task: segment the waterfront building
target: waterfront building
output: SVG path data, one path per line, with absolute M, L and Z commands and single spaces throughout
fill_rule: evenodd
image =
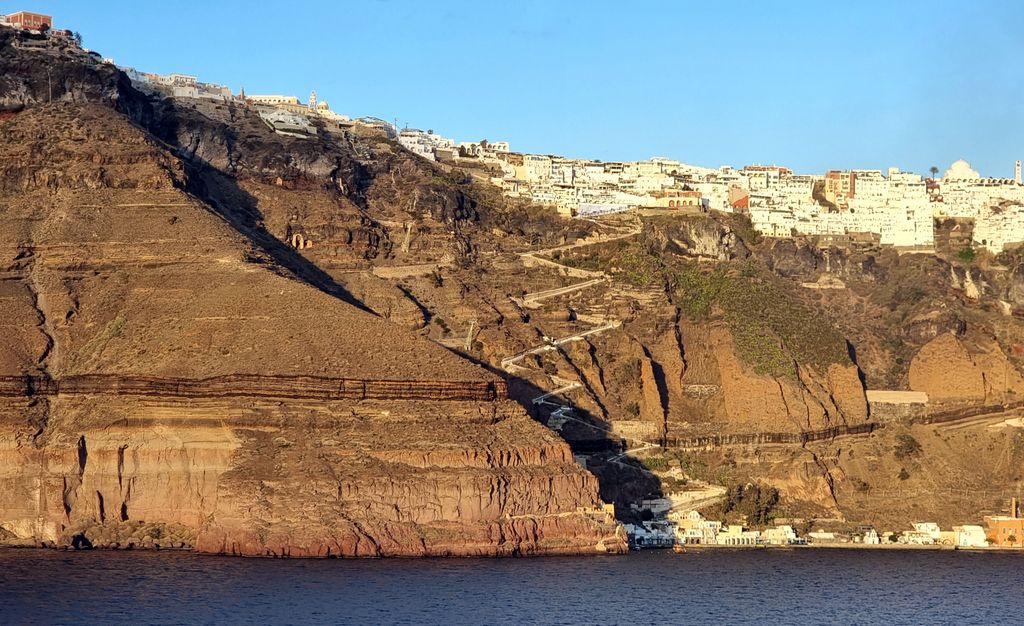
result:
M 722 523 L 714 520 L 706 520 L 699 511 L 693 510 L 683 514 L 676 512 L 670 513 L 669 518 L 675 525 L 674 530 L 676 544 L 689 544 L 716 545 L 718 535 L 722 528 Z
M 819 530 L 808 532 L 807 537 L 812 543 L 834 543 L 838 540 L 834 532 Z
M 767 529 L 762 533 L 763 542 L 771 545 L 791 545 L 797 542 L 797 536 L 793 528 L 789 525 L 780 525 Z
M 673 530 L 670 524 L 664 520 L 659 521 L 645 521 L 638 524 L 625 524 L 624 526 L 631 544 L 637 548 L 662 548 L 671 547 L 675 541 Z
M 1009 515 L 988 516 L 984 518 L 986 529 L 986 539 L 993 545 L 1007 547 L 1024 547 L 1024 518 L 1020 518 L 1020 511 L 1017 498 L 1012 498 L 1010 504 Z
M 934 523 L 926 522 L 912 524 L 913 530 L 904 531 L 898 541 L 901 543 L 913 545 L 934 545 L 941 537 L 941 532 L 938 525 Z
M 961 547 L 970 547 L 974 548 L 987 547 L 988 542 L 985 530 L 982 526 L 978 525 L 953 526 L 954 541 L 954 545 Z
M 753 531 L 747 530 L 741 525 L 729 525 L 722 528 L 717 535 L 717 542 L 719 545 L 738 546 L 753 546 L 758 544 L 761 537 L 760 531 Z

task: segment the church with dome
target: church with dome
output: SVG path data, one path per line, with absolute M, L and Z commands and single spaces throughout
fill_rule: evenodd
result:
M 971 166 L 966 160 L 961 159 L 954 162 L 946 171 L 944 175 L 944 180 L 977 180 L 981 178 L 980 174 L 975 170 Z

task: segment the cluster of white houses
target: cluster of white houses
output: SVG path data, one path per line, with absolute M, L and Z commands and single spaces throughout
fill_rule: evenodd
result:
M 960 525 L 944 532 L 935 522 L 912 523 L 912 528 L 898 533 L 890 532 L 878 533 L 872 526 L 861 526 L 855 532 L 839 533 L 830 531 L 814 530 L 801 537 L 790 524 L 780 524 L 761 530 L 752 530 L 741 524 L 724 524 L 720 521 L 706 519 L 700 512 L 692 511 L 672 512 L 664 519 L 625 525 L 633 547 L 639 548 L 664 547 L 693 545 L 734 547 L 751 546 L 776 546 L 846 544 L 876 545 L 887 544 L 919 546 L 928 545 L 964 548 L 1020 547 L 1024 541 L 1019 514 L 1013 513 L 1009 516 L 986 517 L 986 527 L 979 525 Z M 1010 507 L 1016 510 L 1016 501 Z
M 973 221 L 974 245 L 997 252 L 1024 243 L 1024 194 L 1020 161 L 1016 161 L 1014 178 L 983 178 L 966 161 L 957 161 L 940 177 L 929 178 L 890 167 L 886 173 L 876 170 L 830 171 L 823 175 L 798 175 L 782 165 L 751 165 L 738 169 L 727 166 L 713 169 L 689 165 L 671 159 L 658 157 L 635 162 L 607 162 L 511 152 L 508 142 L 459 142 L 430 130 L 400 129 L 395 124 L 371 117 L 353 120 L 332 110 L 312 92 L 306 104 L 294 96 L 233 94 L 225 85 L 200 82 L 196 76 L 180 74 L 156 75 L 123 68 L 139 88 L 174 97 L 242 101 L 256 108 L 266 123 L 279 132 L 301 136 L 316 134 L 315 119 L 342 126 L 358 124 L 381 129 L 409 151 L 430 161 L 471 162 L 488 167 L 495 175 L 489 179 L 507 195 L 554 207 L 565 216 L 591 217 L 637 209 L 686 213 L 713 210 L 748 214 L 755 229 L 768 237 L 788 237 L 797 235 L 854 237 L 904 249 L 928 251 L 934 246 L 935 218 L 964 218 Z
M 865 235 L 881 244 L 910 249 L 930 249 L 934 243 L 935 218 L 967 218 L 975 221 L 974 239 L 977 245 L 997 252 L 1024 241 L 1024 193 L 1019 160 L 1012 179 L 983 178 L 964 161 L 956 161 L 941 178 L 929 178 L 891 168 L 885 173 L 878 170 L 830 171 L 823 175 L 797 175 L 786 167 L 753 165 L 738 169 L 726 166 L 716 169 L 700 168 L 662 157 L 636 162 L 601 162 L 531 154 L 496 154 L 488 156 L 504 173 L 491 179 L 508 195 L 525 197 L 557 208 L 562 214 L 583 217 L 631 209 L 711 210 L 747 213 L 756 229 L 768 237 L 789 237 L 797 234 L 833 236 Z
M 747 214 L 756 230 L 769 237 L 814 236 L 847 237 L 905 249 L 926 251 L 933 249 L 936 218 L 961 218 L 973 222 L 973 245 L 996 252 L 1024 243 L 1024 187 L 1021 180 L 1021 163 L 1017 160 L 1013 178 L 984 178 L 965 161 L 957 161 L 941 176 L 926 177 L 897 169 L 829 171 L 823 175 L 800 175 L 785 167 L 773 165 L 749 165 L 741 169 L 725 166 L 713 170 L 659 157 L 634 162 L 608 162 L 512 152 L 507 142 L 460 142 L 428 130 L 404 128 L 371 116 L 354 120 L 333 111 L 312 92 L 306 104 L 294 96 L 233 94 L 225 85 L 200 82 L 196 76 L 180 74 L 156 75 L 123 68 L 139 88 L 174 97 L 242 101 L 256 108 L 266 123 L 279 132 L 301 136 L 316 134 L 315 118 L 341 127 L 359 124 L 380 129 L 409 151 L 428 160 L 481 164 L 495 174 L 489 178 L 507 195 L 554 207 L 563 215 L 584 218 L 636 209 L 686 213 L 712 210 Z
M 312 119 L 320 119 L 329 124 L 345 126 L 352 124 L 348 117 L 334 112 L 326 101 L 318 100 L 315 91 L 311 92 L 308 102 L 302 103 L 297 96 L 271 95 L 246 95 L 243 87 L 236 96 L 226 85 L 202 82 L 196 76 L 176 73 L 165 75 L 141 72 L 129 67 L 121 67 L 137 88 L 147 93 L 176 98 L 204 99 L 225 102 L 234 101 L 254 107 L 266 124 L 277 132 L 302 137 L 318 134 Z
M 552 206 L 567 216 L 588 217 L 637 209 L 689 212 L 712 210 L 747 213 L 756 229 L 770 238 L 802 235 L 860 238 L 905 249 L 930 250 L 934 244 L 935 218 L 961 218 L 973 222 L 973 244 L 996 252 L 1024 243 L 1024 187 L 1021 180 L 1021 163 L 1017 160 L 1013 178 L 983 178 L 964 161 L 956 161 L 939 179 L 935 167 L 931 178 L 890 168 L 886 173 L 876 170 L 829 171 L 823 175 L 799 175 L 782 166 L 749 165 L 740 169 L 725 166 L 715 169 L 692 166 L 665 157 L 631 162 L 607 162 L 511 152 L 508 142 L 459 142 L 432 132 L 406 128 L 370 116 L 353 120 L 335 112 L 313 92 L 304 104 L 296 96 L 234 94 L 224 85 L 204 82 L 189 74 L 160 75 L 122 68 L 139 89 L 172 97 L 244 102 L 256 109 L 266 123 L 276 131 L 301 137 L 316 134 L 316 120 L 338 127 L 359 124 L 384 131 L 410 151 L 426 159 L 452 161 L 470 159 L 496 174 L 490 178 L 505 194 Z M 0 16 L 0 24 L 19 29 L 71 37 L 70 31 L 53 31 L 51 15 L 18 12 Z
M 482 164 L 496 174 L 489 179 L 507 195 L 554 207 L 565 216 L 590 217 L 636 209 L 686 213 L 713 210 L 748 214 L 755 229 L 768 237 L 790 237 L 796 235 L 857 238 L 903 249 L 928 251 L 934 247 L 935 218 L 964 218 L 972 221 L 974 245 L 996 252 L 1024 243 L 1024 194 L 1020 161 L 1016 161 L 1014 178 L 983 178 L 965 161 L 957 161 L 940 177 L 929 178 L 890 167 L 886 173 L 876 170 L 830 171 L 823 175 L 799 175 L 784 166 L 751 165 L 738 169 L 726 166 L 713 170 L 659 157 L 633 162 L 607 162 L 511 152 L 508 142 L 460 142 L 428 130 L 404 128 L 377 118 L 351 119 L 334 111 L 312 91 L 306 104 L 294 96 L 233 94 L 225 85 L 200 82 L 196 76 L 180 74 L 156 75 L 123 68 L 139 88 L 174 97 L 242 101 L 256 108 L 266 123 L 277 131 L 304 137 L 317 133 L 314 118 L 342 127 L 358 124 L 381 129 L 408 150 L 427 160 Z

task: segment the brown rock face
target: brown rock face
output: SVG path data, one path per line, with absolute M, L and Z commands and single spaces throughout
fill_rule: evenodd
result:
M 962 341 L 950 332 L 937 337 L 921 348 L 912 361 L 909 372 L 909 383 L 912 390 L 926 392 L 933 403 L 969 403 L 1002 402 L 1019 397 L 1024 391 L 1024 379 L 995 342 L 986 338 L 968 342 Z
M 711 405 L 711 412 L 720 418 L 722 431 L 726 433 L 793 432 L 817 430 L 842 425 L 854 425 L 867 420 L 867 407 L 862 385 L 854 365 L 832 364 L 826 372 L 816 372 L 812 367 L 799 367 L 796 378 L 777 378 L 755 374 L 738 359 L 732 335 L 723 325 L 688 326 L 685 336 L 700 339 L 689 343 L 688 355 L 692 366 L 683 382 L 694 387 L 709 386 L 713 388 L 707 403 Z
M 95 105 L 57 105 L 25 110 L 10 122 L 0 140 L 0 298 L 4 339 L 0 344 L 0 536 L 45 543 L 89 542 L 103 547 L 192 547 L 205 552 L 252 555 L 328 556 L 497 555 L 620 552 L 626 548 L 620 526 L 602 514 L 596 478 L 576 464 L 567 445 L 508 399 L 505 381 L 408 330 L 347 303 L 339 286 L 311 285 L 300 257 L 236 229 L 197 196 L 186 194 L 190 170 L 114 111 Z

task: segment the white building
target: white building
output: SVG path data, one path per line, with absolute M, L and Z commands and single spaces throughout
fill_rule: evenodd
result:
M 976 180 L 981 178 L 979 173 L 971 167 L 967 161 L 962 159 L 953 163 L 943 176 L 943 180 Z
M 761 538 L 761 531 L 755 531 L 745 530 L 743 526 L 739 525 L 728 525 L 720 530 L 717 536 L 717 542 L 719 545 L 740 546 L 753 546 L 758 544 Z
M 506 154 L 510 152 L 510 146 L 508 142 L 502 141 L 497 141 L 493 142 L 487 141 L 479 142 L 460 142 L 457 147 L 460 151 L 464 151 L 468 156 L 479 157 L 501 154 Z
M 961 526 L 953 526 L 955 541 L 955 545 L 959 547 L 982 548 L 988 546 L 985 530 L 982 526 L 976 525 L 965 525 Z
M 898 540 L 901 543 L 913 545 L 933 545 L 941 538 L 941 532 L 937 524 L 928 522 L 923 523 L 912 523 L 913 530 L 904 531 Z
M 317 130 L 305 116 L 279 109 L 268 107 L 257 107 L 258 113 L 265 123 L 276 132 L 287 135 L 303 137 L 317 134 Z
M 787 525 L 779 525 L 765 530 L 762 535 L 764 542 L 770 545 L 793 545 L 797 540 L 797 535 L 791 526 Z
M 811 532 L 807 533 L 807 538 L 813 543 L 835 543 L 837 540 L 835 533 L 830 531 L 823 531 L 819 529 Z
M 624 526 L 631 543 L 638 548 L 658 548 L 671 547 L 675 541 L 674 533 L 670 522 L 663 521 L 645 521 L 640 524 L 625 524 Z
M 697 511 L 689 511 L 685 513 L 674 512 L 669 514 L 669 520 L 675 523 L 675 538 L 677 544 L 693 544 L 716 545 L 718 536 L 722 526 L 721 521 L 707 520 Z
M 408 150 L 416 154 L 429 160 L 436 160 L 436 151 L 440 149 L 454 149 L 455 145 L 454 140 L 440 136 L 430 131 L 425 132 L 421 130 L 408 128 L 403 130 L 399 133 L 398 140 L 399 144 Z
M 282 105 L 294 105 L 299 106 L 300 102 L 298 98 L 294 96 L 274 95 L 247 95 L 246 99 L 254 104 L 261 104 L 273 106 Z

